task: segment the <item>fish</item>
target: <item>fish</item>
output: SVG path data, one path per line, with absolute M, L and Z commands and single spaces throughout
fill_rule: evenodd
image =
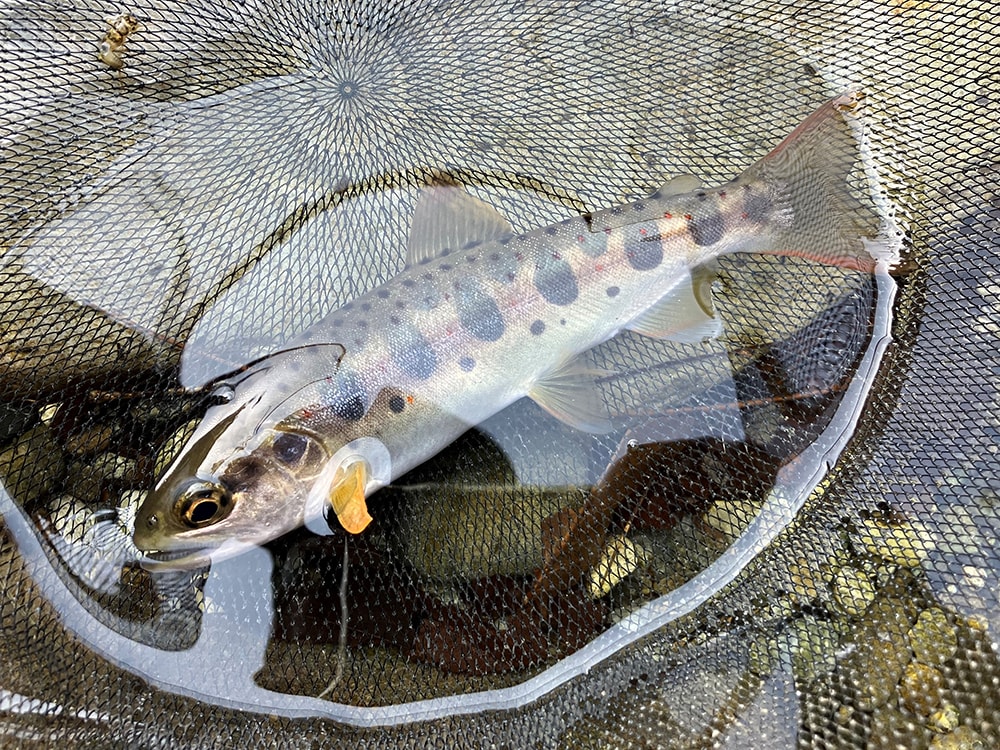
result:
M 880 241 L 879 216 L 851 191 L 860 157 L 857 135 L 859 93 L 849 92 L 824 103 L 763 158 L 728 183 L 708 189 L 692 176 L 675 177 L 644 199 L 518 234 L 500 213 L 459 186 L 432 186 L 421 191 L 413 214 L 405 268 L 393 278 L 327 315 L 270 355 L 214 384 L 221 403 L 209 408 L 186 444 L 149 492 L 136 515 L 133 539 L 147 567 L 188 567 L 258 546 L 333 512 L 345 532 L 359 534 L 371 523 L 366 498 L 448 446 L 463 433 L 520 398 L 530 398 L 557 419 L 586 432 L 603 433 L 620 426 L 594 384 L 603 374 L 588 363 L 586 352 L 626 330 L 661 339 L 697 341 L 719 335 L 722 328 L 711 307 L 715 260 L 730 253 L 764 253 L 799 256 L 841 267 L 873 271 Z

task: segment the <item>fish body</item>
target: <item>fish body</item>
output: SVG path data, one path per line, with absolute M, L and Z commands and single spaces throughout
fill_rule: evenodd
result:
M 660 338 L 697 339 L 717 334 L 706 269 L 720 256 L 740 251 L 804 255 L 843 266 L 871 267 L 864 241 L 875 233 L 850 197 L 845 180 L 858 156 L 847 118 L 855 99 L 845 95 L 822 106 L 771 153 L 732 182 L 713 189 L 697 188 L 691 178 L 678 178 L 644 200 L 517 235 L 495 211 L 457 188 L 433 188 L 423 192 L 415 212 L 408 267 L 395 277 L 327 316 L 275 354 L 221 385 L 232 394 L 228 403 L 213 407 L 137 513 L 135 541 L 140 550 L 184 564 L 212 550 L 221 555 L 267 541 L 320 515 L 329 503 L 348 532 L 359 532 L 370 522 L 364 498 L 440 451 L 466 430 L 526 395 L 571 426 L 598 433 L 615 425 L 594 384 L 597 374 L 579 356 L 625 329 Z

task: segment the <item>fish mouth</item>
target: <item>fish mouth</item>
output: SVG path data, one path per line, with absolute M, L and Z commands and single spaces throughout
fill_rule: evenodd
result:
M 207 546 L 174 550 L 164 550 L 152 549 L 144 550 L 138 561 L 141 567 L 150 572 L 157 572 L 191 570 L 208 567 L 212 564 L 235 556 L 252 548 L 259 547 L 259 544 L 244 540 L 230 539 L 217 546 Z
M 159 572 L 173 570 L 191 570 L 208 566 L 212 559 L 211 548 L 201 548 L 193 550 L 176 550 L 172 551 L 160 550 L 147 550 L 137 559 L 142 569 L 152 572 Z

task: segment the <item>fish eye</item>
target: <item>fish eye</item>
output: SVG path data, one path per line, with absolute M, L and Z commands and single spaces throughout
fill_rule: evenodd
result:
M 285 432 L 281 432 L 274 440 L 272 444 L 272 449 L 276 458 L 283 463 L 287 465 L 293 465 L 299 461 L 305 453 L 308 447 L 308 442 L 306 437 L 297 433 Z
M 217 522 L 228 515 L 232 507 L 232 496 L 226 488 L 217 484 L 206 482 L 196 481 L 187 486 L 180 495 L 175 507 L 178 515 L 185 525 L 193 529 L 200 528 Z

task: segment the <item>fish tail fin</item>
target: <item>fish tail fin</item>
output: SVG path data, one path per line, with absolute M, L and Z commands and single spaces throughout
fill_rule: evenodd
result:
M 828 264 L 873 272 L 877 257 L 886 257 L 882 248 L 889 244 L 879 239 L 882 220 L 862 169 L 860 144 L 851 121 L 859 99 L 858 94 L 846 94 L 829 101 L 807 118 L 770 153 L 745 172 L 736 182 L 743 188 L 745 217 L 764 222 L 768 229 L 767 247 L 746 248 L 756 252 L 800 256 Z

